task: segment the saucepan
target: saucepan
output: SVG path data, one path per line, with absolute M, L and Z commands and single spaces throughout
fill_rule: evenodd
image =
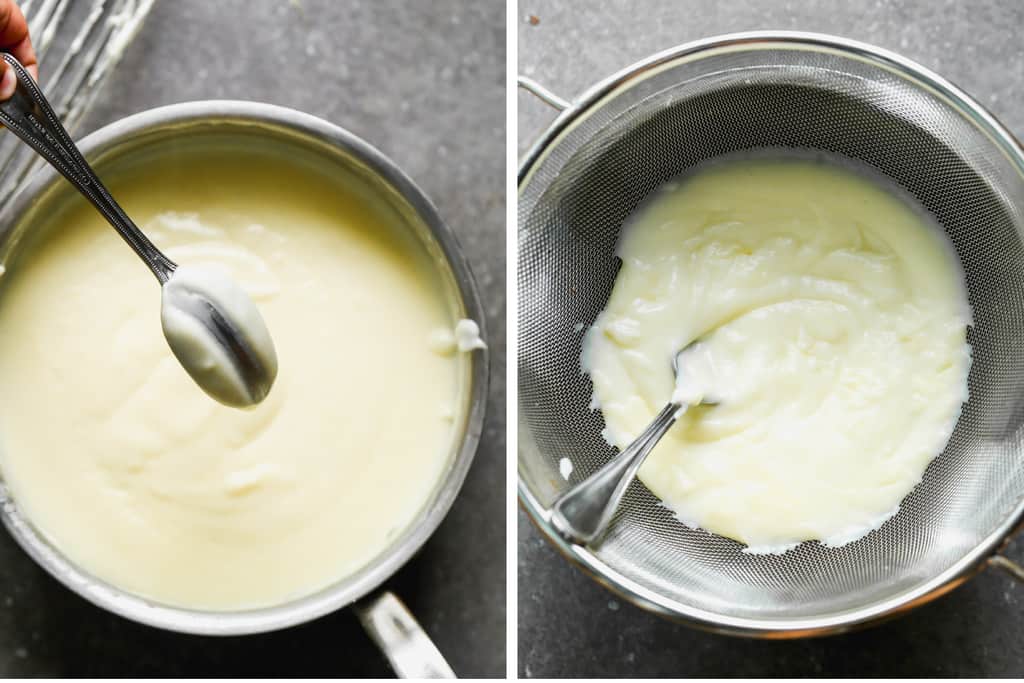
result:
M 0 484 L 3 523 L 23 549 L 47 571 L 72 590 L 104 609 L 144 624 L 193 634 L 232 635 L 265 632 L 301 623 L 354 603 L 365 628 L 382 648 L 399 674 L 420 677 L 453 675 L 450 668 L 398 599 L 390 593 L 371 595 L 422 546 L 439 525 L 458 494 L 476 451 L 484 418 L 488 379 L 488 355 L 485 349 L 466 356 L 462 367 L 466 405 L 443 476 L 413 525 L 397 536 L 379 556 L 361 570 L 310 596 L 269 608 L 235 612 L 198 611 L 161 605 L 118 589 L 78 568 L 32 526 L 5 485 Z M 295 159 L 332 165 L 356 178 L 402 216 L 405 224 L 432 257 L 447 288 L 453 319 L 471 318 L 484 327 L 484 313 L 470 268 L 455 238 L 430 201 L 402 171 L 372 146 L 337 126 L 301 112 L 267 104 L 233 101 L 203 101 L 166 106 L 127 117 L 86 137 L 79 145 L 100 173 L 139 153 L 158 154 L 162 146 L 179 143 L 200 144 L 207 138 L 247 145 L 274 145 Z M 48 166 L 35 173 L 0 214 L 0 258 L 16 248 L 20 235 L 74 190 Z
M 752 32 L 712 38 L 669 49 L 628 67 L 569 101 L 524 78 L 519 84 L 562 112 L 520 162 L 518 182 L 518 325 L 519 493 L 522 506 L 552 544 L 594 578 L 628 600 L 657 613 L 718 632 L 777 638 L 835 633 L 897 615 L 944 594 L 987 566 L 997 566 L 1024 581 L 1024 570 L 1000 553 L 1024 515 L 1024 284 L 1024 151 L 1011 134 L 987 111 L 959 88 L 914 62 L 886 50 L 842 38 L 799 32 Z M 749 555 L 739 543 L 682 525 L 640 482 L 633 482 L 603 542 L 587 547 L 566 543 L 551 525 L 551 505 L 570 484 L 558 471 L 561 458 L 571 458 L 574 482 L 588 476 L 615 454 L 601 436 L 603 419 L 589 407 L 593 387 L 579 365 L 583 334 L 606 304 L 618 269 L 615 248 L 622 221 L 659 185 L 709 158 L 765 147 L 822 150 L 872 166 L 917 198 L 943 225 L 963 265 L 974 321 L 967 333 L 973 356 L 967 402 L 951 439 L 891 520 L 859 541 L 834 549 L 810 541 L 782 555 Z

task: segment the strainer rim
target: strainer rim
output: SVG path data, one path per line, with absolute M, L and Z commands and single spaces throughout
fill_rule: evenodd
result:
M 958 561 L 929 580 L 880 601 L 824 616 L 753 618 L 733 616 L 699 608 L 666 597 L 644 587 L 603 562 L 590 549 L 566 542 L 550 524 L 550 513 L 526 487 L 521 462 L 518 469 L 518 496 L 522 507 L 547 540 L 592 579 L 636 606 L 699 628 L 725 634 L 773 638 L 817 636 L 840 633 L 901 614 L 949 592 L 979 572 L 1024 519 L 1024 498 L 1009 512 L 1003 522 Z M 723 34 L 684 43 L 656 53 L 630 65 L 597 82 L 572 100 L 522 157 L 518 171 L 518 193 L 521 197 L 532 171 L 561 136 L 566 133 L 583 117 L 654 69 L 667 68 L 682 60 L 702 53 L 742 45 L 761 50 L 773 46 L 801 46 L 824 49 L 853 56 L 898 73 L 921 87 L 931 89 L 947 100 L 953 108 L 976 124 L 1003 152 L 1018 172 L 1024 177 L 1024 150 L 1014 135 L 970 95 L 946 79 L 918 63 L 892 51 L 853 39 L 815 32 L 767 30 Z M 524 428 L 522 412 L 518 415 L 520 431 Z
M 1019 172 L 1024 176 L 1024 150 L 1016 137 L 976 100 L 950 81 L 917 62 L 892 51 L 861 41 L 823 33 L 785 30 L 759 30 L 722 34 L 687 42 L 658 52 L 634 63 L 600 80 L 576 96 L 530 147 L 520 161 L 517 178 L 520 193 L 532 169 L 543 157 L 545 152 L 566 129 L 608 97 L 653 69 L 670 66 L 680 59 L 708 51 L 745 44 L 761 50 L 773 44 L 824 48 L 860 57 L 894 70 L 931 88 L 950 100 L 960 112 L 966 114 L 1000 143 Z

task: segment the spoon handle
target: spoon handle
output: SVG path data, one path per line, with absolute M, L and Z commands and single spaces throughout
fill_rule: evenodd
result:
M 607 527 L 625 492 L 640 466 L 657 443 L 685 410 L 685 406 L 671 402 L 655 418 L 652 422 L 630 445 L 602 467 L 583 481 L 569 489 L 558 498 L 552 507 L 551 522 L 554 527 L 566 540 L 579 545 L 587 545 L 599 537 Z
M 0 103 L 0 122 L 14 134 L 31 147 L 73 184 L 102 214 L 149 267 L 162 286 L 177 266 L 155 246 L 128 217 L 103 185 L 72 140 L 35 82 L 16 58 L 3 52 L 2 57 L 15 72 L 19 86 L 12 97 Z

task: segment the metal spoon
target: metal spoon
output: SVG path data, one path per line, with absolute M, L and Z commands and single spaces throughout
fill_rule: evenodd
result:
M 655 446 L 674 423 L 691 405 L 678 402 L 669 402 L 658 414 L 646 429 L 627 447 L 611 460 L 583 481 L 571 487 L 556 500 L 552 508 L 551 521 L 554 528 L 569 542 L 580 545 L 589 545 L 604 533 L 627 488 L 641 465 Z M 696 348 L 698 341 L 693 341 L 672 357 L 672 372 L 677 376 L 682 365 L 682 357 Z M 704 397 L 698 402 L 708 405 L 716 405 L 717 401 Z
M 100 212 L 150 269 L 164 290 L 164 306 L 170 302 L 189 316 L 195 324 L 191 328 L 201 332 L 206 343 L 219 346 L 229 363 L 233 382 L 215 382 L 211 368 L 210 354 L 196 353 L 196 333 L 189 339 L 177 338 L 164 324 L 164 333 L 174 354 L 201 388 L 220 402 L 238 407 L 258 403 L 267 395 L 276 376 L 277 367 L 276 356 L 262 317 L 237 286 L 230 284 L 213 294 L 194 287 L 178 286 L 172 292 L 167 286 L 178 266 L 157 248 L 131 220 L 106 189 L 63 127 L 38 86 L 18 60 L 3 52 L 2 57 L 14 71 L 19 84 L 13 96 L 0 103 L 0 122 L 53 166 Z M 223 305 L 228 298 L 235 303 L 234 308 Z

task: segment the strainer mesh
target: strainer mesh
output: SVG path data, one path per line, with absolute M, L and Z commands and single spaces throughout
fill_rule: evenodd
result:
M 608 536 L 594 553 L 601 561 L 658 595 L 664 606 L 682 605 L 736 617 L 756 619 L 826 617 L 894 598 L 948 569 L 997 528 L 1020 501 L 1024 485 L 1021 442 L 1024 407 L 1024 250 L 1022 243 L 1024 180 L 1002 148 L 939 94 L 875 62 L 835 50 L 775 44 L 720 50 L 676 62 L 617 92 L 555 140 L 521 183 L 518 222 L 520 476 L 532 496 L 547 507 L 567 485 L 558 472 L 559 459 L 568 456 L 575 466 L 572 483 L 594 471 L 614 453 L 601 437 L 602 417 L 588 408 L 593 387 L 578 365 L 583 333 L 607 302 L 618 267 L 613 251 L 622 221 L 656 186 L 706 159 L 739 150 L 774 147 L 827 150 L 873 166 L 911 193 L 938 218 L 954 243 L 965 273 L 975 320 L 969 336 L 974 358 L 969 380 L 970 398 L 949 444 L 893 519 L 864 539 L 836 550 L 808 542 L 782 556 L 745 555 L 738 543 L 684 527 L 637 481 L 631 487 Z

